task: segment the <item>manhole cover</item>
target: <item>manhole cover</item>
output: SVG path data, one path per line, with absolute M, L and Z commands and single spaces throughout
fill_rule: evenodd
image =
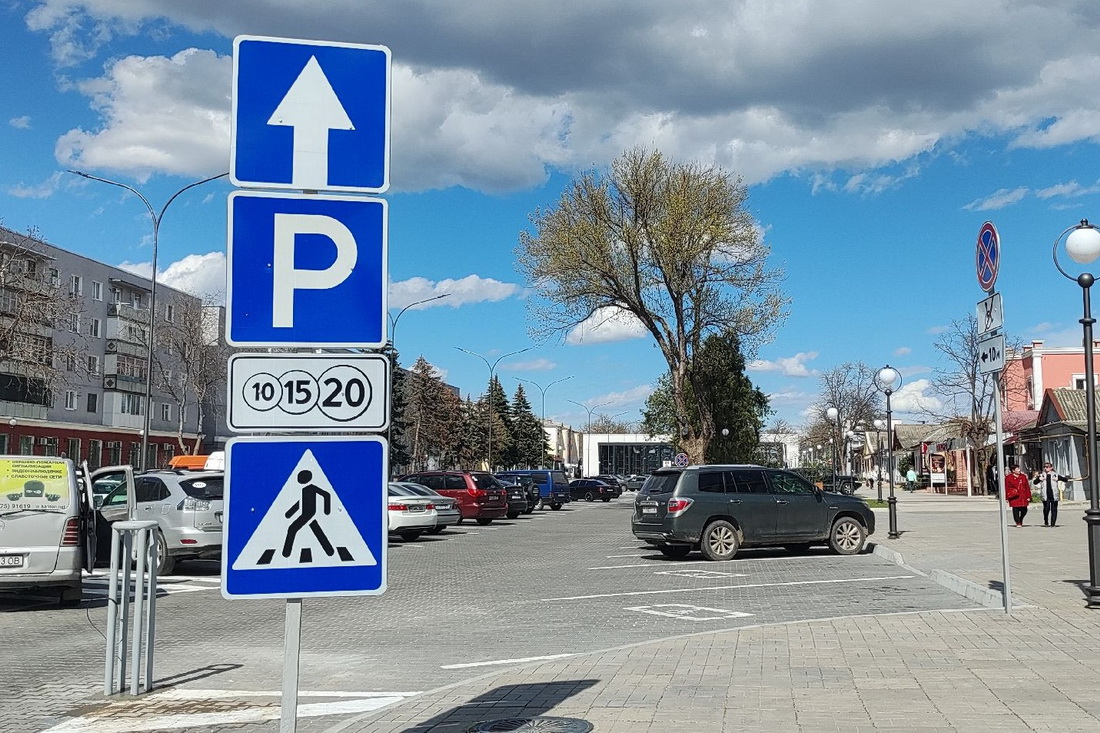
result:
M 501 733 L 515 731 L 536 731 L 540 733 L 588 733 L 593 730 L 592 724 L 581 719 L 550 717 L 533 717 L 529 718 L 510 718 L 479 722 L 467 729 L 467 733 Z

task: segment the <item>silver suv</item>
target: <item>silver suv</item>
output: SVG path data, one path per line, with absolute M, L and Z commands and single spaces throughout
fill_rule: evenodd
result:
M 135 520 L 155 520 L 159 525 L 157 536 L 158 548 L 158 575 L 172 574 L 177 560 L 196 558 L 215 559 L 220 557 L 222 543 L 224 474 L 220 471 L 188 471 L 160 470 L 135 475 Z M 100 540 L 100 556 L 109 558 L 110 523 L 127 519 L 127 485 L 123 482 L 111 490 L 100 504 L 97 536 Z M 104 536 L 107 541 L 106 553 L 102 552 Z

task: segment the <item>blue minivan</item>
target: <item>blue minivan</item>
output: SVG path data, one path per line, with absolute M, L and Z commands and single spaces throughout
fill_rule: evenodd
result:
M 548 506 L 553 510 L 559 510 L 562 505 L 570 501 L 569 482 L 564 472 L 560 470 L 544 469 L 515 469 L 495 474 L 498 478 L 505 480 L 510 476 L 530 476 L 539 488 L 540 496 L 540 507 Z

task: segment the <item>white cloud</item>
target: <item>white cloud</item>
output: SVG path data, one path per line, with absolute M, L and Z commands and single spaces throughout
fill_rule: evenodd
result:
M 941 400 L 935 396 L 926 393 L 931 389 L 931 382 L 927 379 L 919 379 L 903 384 L 891 397 L 891 406 L 894 411 L 906 413 L 920 413 L 939 410 L 942 406 Z
M 501 301 L 520 293 L 522 288 L 518 285 L 472 274 L 462 278 L 432 281 L 422 277 L 414 277 L 407 280 L 390 283 L 388 294 L 390 308 L 403 308 L 417 302 L 443 295 L 447 296 L 430 302 L 412 306 L 413 310 L 445 306 L 455 308 L 466 304 Z
M 616 308 L 606 307 L 599 309 L 590 317 L 570 330 L 565 339 L 568 345 L 586 345 L 615 342 L 645 337 L 648 333 L 644 326 L 633 314 Z
M 599 406 L 598 410 L 594 410 L 593 416 L 603 413 L 608 413 L 617 408 L 623 408 L 631 406 L 640 406 L 649 396 L 653 391 L 652 385 L 644 384 L 623 391 L 609 392 L 584 402 L 586 407 Z
M 783 357 L 773 360 L 756 359 L 750 362 L 746 368 L 750 371 L 777 371 L 786 376 L 797 377 L 808 377 L 815 376 L 818 372 L 807 367 L 806 362 L 817 358 L 819 352 L 813 351 L 811 352 L 800 352 L 791 357 Z
M 556 363 L 548 359 L 542 357 L 528 361 L 518 362 L 511 364 L 510 368 L 514 371 L 550 371 L 557 367 Z
M 911 353 L 911 347 L 900 347 L 895 349 L 893 353 L 896 356 L 903 356 L 907 355 Z
M 1001 209 L 1016 203 L 1023 199 L 1029 191 L 1025 186 L 1013 189 L 1002 188 L 984 198 L 973 201 L 965 205 L 963 208 L 969 211 L 984 211 Z
M 26 198 L 37 199 L 49 197 L 60 187 L 62 172 L 55 172 L 42 182 L 35 184 L 24 184 L 22 183 L 5 188 L 5 192 L 14 197 L 19 198 Z
M 29 115 L 23 115 L 21 116 L 14 117 L 9 120 L 9 125 L 17 129 L 31 129 L 31 119 Z
M 175 289 L 200 297 L 205 301 L 218 304 L 224 304 L 226 280 L 226 262 L 225 255 L 220 252 L 188 255 L 178 261 L 172 263 L 158 273 L 157 281 Z M 141 276 L 148 278 L 152 270 L 150 262 L 133 263 L 129 262 L 121 262 L 118 267 Z
M 949 329 L 949 327 L 940 325 L 931 327 L 925 332 L 931 335 L 938 335 L 947 332 Z
M 1035 191 L 1036 197 L 1043 200 L 1056 197 L 1063 198 L 1075 198 L 1100 192 L 1100 184 L 1096 184 L 1089 186 L 1083 186 L 1075 181 L 1071 181 L 1065 183 L 1057 184 Z

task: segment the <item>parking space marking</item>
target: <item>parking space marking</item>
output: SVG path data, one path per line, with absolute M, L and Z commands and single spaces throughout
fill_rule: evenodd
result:
M 857 583 L 917 578 L 914 574 L 860 578 L 796 581 L 701 587 L 677 589 L 668 589 L 585 595 L 581 596 L 546 598 L 538 599 L 538 602 L 587 600 L 591 599 L 662 594 L 674 593 L 705 592 L 723 590 L 734 590 L 746 588 L 781 587 L 824 584 Z
M 445 665 L 441 665 L 440 669 L 461 669 L 485 666 L 516 664 L 537 661 L 544 661 L 570 657 L 576 655 L 569 653 L 560 654 L 509 659 Z
M 607 570 L 631 568 L 661 567 L 671 565 L 669 561 L 654 563 L 645 563 L 641 564 L 637 563 L 627 565 L 605 566 L 600 566 L 588 568 L 586 570 Z M 674 565 L 705 564 L 712 564 L 712 561 L 706 560 L 700 560 L 698 561 L 677 561 Z
M 741 577 L 746 577 L 747 573 L 733 573 L 700 569 L 686 569 L 682 570 L 655 571 L 655 574 L 681 577 L 696 578 Z
M 691 621 L 707 621 L 751 617 L 750 613 L 707 607 L 703 607 L 686 604 L 656 604 L 647 606 L 626 607 L 624 610 Z M 700 615 L 704 613 L 709 615 Z
M 645 553 L 643 554 L 629 554 L 617 555 L 605 556 L 609 559 L 623 558 L 634 557 L 645 557 L 652 553 Z

